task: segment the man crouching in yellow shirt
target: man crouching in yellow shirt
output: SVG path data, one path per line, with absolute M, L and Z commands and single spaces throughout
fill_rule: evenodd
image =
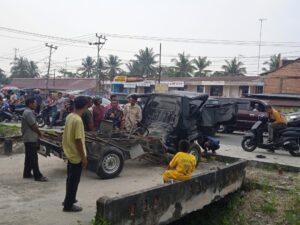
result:
M 164 183 L 170 182 L 171 180 L 175 180 L 182 181 L 191 179 L 192 175 L 192 173 L 195 169 L 196 165 L 196 159 L 194 155 L 187 153 L 190 147 L 189 142 L 185 140 L 181 140 L 179 143 L 179 151 L 173 158 L 169 164 L 169 165 L 168 169 L 164 171 L 163 176 Z

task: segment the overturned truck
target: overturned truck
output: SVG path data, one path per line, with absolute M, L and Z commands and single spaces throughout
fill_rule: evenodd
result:
M 195 155 L 198 162 L 201 155 L 201 149 L 198 143 L 206 136 L 210 134 L 211 130 L 220 123 L 227 122 L 235 119 L 237 111 L 235 106 L 231 104 L 220 105 L 208 100 L 208 96 L 204 94 L 185 92 L 162 93 L 139 96 L 144 98 L 145 102 L 143 109 L 143 119 L 137 128 L 129 132 L 121 131 L 114 131 L 111 121 L 103 121 L 101 125 L 100 130 L 96 137 L 87 133 L 86 143 L 87 149 L 88 169 L 96 173 L 100 178 L 105 179 L 113 178 L 119 175 L 122 171 L 125 160 L 143 157 L 150 159 L 156 158 L 162 161 L 167 161 L 166 157 L 167 153 L 175 154 L 177 151 L 177 146 L 180 140 L 186 139 L 191 143 L 190 152 Z M 61 158 L 64 158 L 61 141 L 62 139 L 62 132 L 44 132 L 44 137 L 41 141 L 42 148 L 40 153 L 49 157 L 51 153 Z

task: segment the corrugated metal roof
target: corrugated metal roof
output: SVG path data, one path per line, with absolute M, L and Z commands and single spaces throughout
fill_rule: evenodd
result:
M 55 79 L 55 80 L 51 78 L 48 82 L 48 89 L 57 90 L 85 90 L 95 88 L 96 84 L 96 79 L 88 78 L 77 78 L 59 79 Z M 10 86 L 15 86 L 21 88 L 31 88 L 46 89 L 46 79 L 44 78 L 14 78 L 11 83 Z

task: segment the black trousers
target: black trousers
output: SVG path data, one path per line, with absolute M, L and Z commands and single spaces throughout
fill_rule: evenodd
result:
M 24 168 L 23 177 L 28 177 L 32 176 L 31 173 L 31 171 L 33 171 L 33 175 L 35 179 L 38 179 L 42 177 L 43 176 L 40 171 L 39 169 L 38 160 L 38 154 L 37 152 L 39 147 L 38 142 L 26 142 L 28 143 L 24 143 L 25 147 L 25 159 Z
M 67 209 L 71 208 L 74 203 L 75 203 L 77 191 L 80 180 L 82 169 L 82 165 L 81 163 L 77 164 L 73 164 L 69 162 L 68 161 L 67 170 L 67 174 L 66 189 L 66 193 L 64 203 L 64 208 Z

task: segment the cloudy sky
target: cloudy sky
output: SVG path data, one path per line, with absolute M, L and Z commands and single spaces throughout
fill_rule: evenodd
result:
M 264 18 L 262 33 L 261 63 L 265 61 L 273 54 L 281 53 L 284 57 L 294 59 L 300 56 L 300 1 L 293 0 L 149 0 L 84 0 L 0 0 L 1 9 L 0 18 L 0 67 L 9 73 L 10 63 L 14 57 L 14 48 L 18 49 L 17 56 L 23 56 L 37 62 L 42 74 L 46 74 L 49 49 L 45 47 L 45 43 L 53 43 L 59 47 L 53 54 L 53 63 L 50 68 L 58 70 L 67 66 L 68 70 L 75 71 L 81 65 L 81 60 L 87 56 L 96 56 L 96 47 L 89 46 L 87 42 L 96 41 L 95 33 L 106 34 L 108 40 L 101 51 L 101 56 L 106 57 L 110 54 L 118 55 L 125 65 L 142 48 L 148 47 L 153 48 L 155 52 L 159 53 L 159 43 L 162 43 L 162 64 L 168 66 L 172 65 L 171 59 L 184 52 L 192 57 L 206 56 L 212 61 L 211 70 L 219 70 L 225 59 L 231 59 L 237 57 L 245 63 L 249 75 L 257 75 L 258 45 L 260 25 L 259 18 Z M 73 40 L 65 40 L 61 38 L 70 38 Z

